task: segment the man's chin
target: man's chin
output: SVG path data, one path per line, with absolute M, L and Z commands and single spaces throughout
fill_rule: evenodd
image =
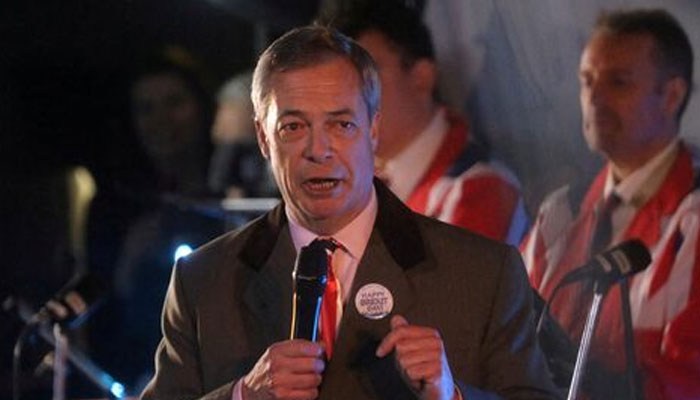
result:
M 305 213 L 309 219 L 317 221 L 321 221 L 336 218 L 342 215 L 342 211 L 339 206 L 331 204 L 315 204 L 309 207 L 306 207 L 306 211 Z
M 611 144 L 609 140 L 611 134 L 601 130 L 597 130 L 599 131 L 586 132 L 585 136 L 585 140 L 588 146 L 589 150 L 596 153 L 605 153 L 605 149 L 610 148 Z
M 318 221 L 335 217 L 342 214 L 343 204 L 339 199 L 335 198 L 320 199 L 307 199 L 306 200 L 292 205 L 292 211 L 299 216 L 307 220 Z

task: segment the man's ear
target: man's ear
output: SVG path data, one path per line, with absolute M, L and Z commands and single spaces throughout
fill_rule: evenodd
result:
M 663 102 L 664 111 L 668 117 L 675 119 L 684 100 L 689 89 L 687 82 L 681 76 L 675 76 L 667 81 L 664 85 L 664 104 Z
M 256 118 L 254 122 L 255 126 L 256 136 L 257 140 L 261 153 L 265 159 L 269 160 L 270 154 L 269 144 L 268 139 L 265 133 L 263 124 L 260 120 Z
M 432 97 L 437 80 L 437 72 L 435 64 L 432 60 L 425 58 L 417 60 L 411 68 L 411 80 L 415 89 Z
M 373 115 L 370 127 L 370 137 L 372 145 L 372 149 L 375 154 L 378 145 L 379 135 L 379 129 L 381 122 L 381 114 L 378 108 Z

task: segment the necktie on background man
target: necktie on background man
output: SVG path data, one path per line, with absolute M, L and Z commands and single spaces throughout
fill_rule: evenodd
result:
M 613 191 L 607 197 L 600 199 L 594 207 L 595 223 L 593 230 L 588 243 L 588 259 L 592 259 L 597 255 L 601 253 L 611 246 L 613 237 L 612 215 L 616 207 L 621 204 L 621 198 Z M 589 305 L 593 295 L 594 280 L 586 280 L 581 282 L 575 290 L 574 297 L 581 300 L 581 306 L 573 307 L 570 311 L 572 315 L 571 321 L 585 321 L 588 310 L 587 305 Z
M 619 281 L 620 289 L 620 299 L 621 311 L 620 315 L 622 320 L 626 360 L 627 358 L 625 374 L 626 375 L 628 395 L 630 399 L 637 399 L 640 392 L 639 384 L 641 382 L 637 366 L 629 297 L 629 277 L 623 279 Z M 596 225 L 591 242 L 590 249 L 590 256 L 593 257 L 609 248 L 613 245 L 613 236 L 612 215 L 617 207 L 622 204 L 622 200 L 613 190 L 606 199 L 601 202 L 596 210 L 597 218 Z
M 619 196 L 613 192 L 598 204 L 595 211 L 596 215 L 596 225 L 592 236 L 590 248 L 590 257 L 593 257 L 602 252 L 611 246 L 613 237 L 612 215 L 616 208 L 621 204 L 621 200 Z

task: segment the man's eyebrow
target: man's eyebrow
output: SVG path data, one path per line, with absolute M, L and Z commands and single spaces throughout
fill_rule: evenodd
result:
M 345 108 L 341 109 L 328 112 L 327 114 L 331 116 L 348 115 L 354 116 L 355 114 L 353 110 L 349 108 Z
M 305 115 L 302 111 L 295 109 L 286 109 L 288 110 L 283 110 L 279 113 L 278 118 L 279 119 L 280 119 L 287 116 L 295 116 L 301 118 Z
M 306 119 L 306 113 L 300 110 L 296 109 L 288 109 L 286 110 L 282 110 L 279 114 L 277 119 L 279 120 L 283 118 L 288 116 L 297 117 L 302 119 Z M 345 115 L 355 116 L 355 112 L 350 108 L 343 108 L 336 110 L 330 111 L 326 113 L 328 116 L 335 117 Z
M 609 75 L 633 75 L 635 72 L 635 70 L 628 68 L 620 68 L 617 67 L 605 69 L 597 73 L 599 75 L 602 73 Z M 586 75 L 595 75 L 596 73 L 591 69 L 579 69 L 578 74 L 579 76 Z

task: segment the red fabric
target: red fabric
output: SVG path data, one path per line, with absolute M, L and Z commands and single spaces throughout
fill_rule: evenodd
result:
M 321 337 L 325 345 L 326 355 L 329 360 L 332 356 L 333 344 L 335 337 L 337 314 L 338 288 L 338 284 L 333 272 L 332 263 L 332 253 L 329 251 L 328 258 L 327 281 L 323 296 L 321 310 Z
M 533 243 L 530 245 L 534 246 L 533 253 L 533 270 L 528 273 L 533 288 L 538 288 L 542 286 L 542 280 L 547 266 L 546 259 L 546 246 L 541 235 L 537 235 L 533 229 L 524 239 L 520 247 L 519 248 L 520 252 L 524 254 L 527 250 L 528 244 Z M 524 259 L 528 259 L 524 255 Z
M 629 283 L 645 296 L 642 300 L 639 319 L 645 321 L 644 326 L 635 328 L 637 358 L 642 372 L 646 399 L 700 399 L 700 257 L 700 237 L 697 233 L 698 225 L 682 228 L 682 223 L 669 227 L 667 225 L 694 188 L 694 173 L 689 152 L 682 145 L 680 152 L 661 188 L 635 215 L 622 240 L 639 238 L 652 250 L 653 258 L 652 265 L 643 277 L 650 277 L 647 291 L 642 291 L 642 274 L 635 276 Z M 535 225 L 521 247 L 532 285 L 547 299 L 554 287 L 568 271 L 585 263 L 590 256 L 588 252 L 592 231 L 596 224 L 594 206 L 602 198 L 606 169 L 597 176 L 583 202 L 580 212 L 561 235 L 556 232 L 549 235 L 550 249 L 545 243 L 543 229 L 544 213 L 539 215 Z M 626 363 L 623 325 L 620 313 L 620 288 L 615 285 L 605 297 L 594 336 L 591 357 L 600 361 L 613 371 L 622 373 Z M 552 313 L 572 338 L 579 340 L 584 322 L 584 316 L 590 306 L 591 290 L 583 285 L 573 285 L 561 290 L 552 306 Z M 666 285 L 674 272 L 682 274 L 680 279 L 691 280 L 691 287 L 688 295 L 674 293 L 675 289 Z M 681 222 L 693 223 L 698 214 L 697 205 L 689 210 L 690 217 Z M 681 309 L 677 315 L 667 316 L 664 310 Z M 681 233 L 682 229 L 691 234 L 690 240 Z
M 457 159 L 462 155 L 469 143 L 469 135 L 466 121 L 448 113 L 449 131 L 427 171 L 406 201 L 406 203 L 413 211 L 436 218 L 448 223 L 466 228 L 493 239 L 503 241 L 507 238 L 520 197 L 520 191 L 516 184 L 509 181 L 493 167 L 488 166 L 488 172 L 475 176 L 465 177 L 471 168 L 454 178 L 450 185 L 449 191 L 444 192 L 433 210 L 428 210 L 429 200 L 438 185 L 445 182 L 444 178 Z M 459 191 L 457 201 L 453 209 L 447 210 L 444 206 L 448 196 L 455 196 L 455 191 Z
M 506 182 L 498 176 L 492 175 L 462 181 L 462 191 L 463 195 L 459 204 L 456 208 L 451 222 L 484 235 L 495 240 L 504 240 L 509 231 L 514 212 L 519 200 L 520 192 L 516 187 Z
M 433 160 L 424 176 L 406 201 L 407 205 L 416 212 L 424 214 L 430 192 L 438 180 L 445 175 L 450 167 L 462 153 L 468 142 L 468 137 L 469 133 L 466 125 L 466 121 L 448 114 L 448 120 L 450 128 L 438 152 Z

